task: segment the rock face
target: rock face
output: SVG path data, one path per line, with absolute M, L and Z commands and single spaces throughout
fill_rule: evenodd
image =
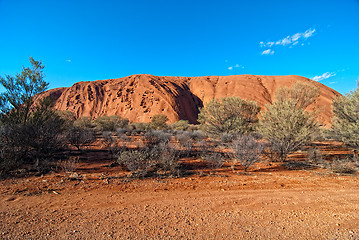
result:
M 119 115 L 133 122 L 149 122 L 154 114 L 166 114 L 170 123 L 181 119 L 187 120 L 191 123 L 196 123 L 198 113 L 200 108 L 213 99 L 232 96 L 238 96 L 244 99 L 255 100 L 263 109 L 266 104 L 270 104 L 274 99 L 274 95 L 277 89 L 284 86 L 290 86 L 298 81 L 309 82 L 319 88 L 320 95 L 315 103 L 308 107 L 309 110 L 319 110 L 321 115 L 317 118 L 323 123 L 328 124 L 332 116 L 331 103 L 340 94 L 334 90 L 322 84 L 300 76 L 270 76 L 248 75 L 196 77 L 163 77 L 148 75 L 133 75 L 124 78 L 83 82 L 79 82 L 68 88 L 59 88 L 46 91 L 42 96 L 52 95 L 56 100 L 55 109 L 73 112 L 77 117 L 88 116 L 95 118 L 106 115 Z

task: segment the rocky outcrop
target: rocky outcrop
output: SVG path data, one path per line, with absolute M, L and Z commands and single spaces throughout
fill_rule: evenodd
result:
M 244 99 L 254 100 L 262 107 L 273 102 L 276 89 L 285 86 L 290 86 L 298 81 L 309 82 L 319 88 L 320 94 L 316 102 L 309 106 L 309 110 L 320 110 L 319 120 L 325 124 L 329 124 L 332 116 L 331 103 L 340 94 L 334 90 L 322 84 L 300 76 L 270 76 L 248 75 L 196 77 L 162 77 L 150 75 L 133 75 L 124 78 L 83 82 L 79 82 L 68 88 L 59 88 L 46 91 L 43 95 L 51 95 L 57 100 L 54 109 L 73 112 L 77 117 L 88 116 L 95 118 L 106 115 L 119 115 L 128 119 L 132 122 L 149 122 L 154 114 L 166 114 L 170 122 L 174 122 L 183 119 L 195 124 L 200 107 L 213 99 L 231 96 L 238 96 Z

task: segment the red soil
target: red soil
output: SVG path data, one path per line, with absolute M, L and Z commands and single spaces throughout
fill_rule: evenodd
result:
M 107 167 L 111 162 L 104 152 L 90 152 L 82 156 L 77 166 L 77 172 L 81 177 L 77 180 L 69 180 L 63 172 L 51 173 L 44 176 L 4 180 L 0 181 L 0 239 L 244 239 L 357 239 L 359 235 L 359 194 L 358 175 L 336 175 L 322 169 L 300 170 L 288 170 L 277 164 L 270 166 L 263 164 L 257 164 L 250 168 L 249 174 L 233 173 L 229 167 L 225 167 L 214 175 L 208 175 L 208 169 L 203 169 L 200 159 L 183 159 L 183 163 L 194 168 L 187 177 L 168 179 L 153 179 L 132 180 L 126 177 L 128 173 L 119 167 Z M 338 144 L 324 143 L 320 146 L 325 157 L 333 157 L 349 153 L 347 149 L 343 148 Z M 290 159 L 301 159 L 304 155 L 297 153 Z

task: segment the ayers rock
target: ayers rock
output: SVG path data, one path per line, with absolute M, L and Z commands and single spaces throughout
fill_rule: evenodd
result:
M 73 112 L 77 117 L 88 116 L 95 118 L 106 115 L 118 115 L 128 119 L 132 122 L 149 122 L 154 114 L 166 114 L 171 123 L 181 119 L 187 120 L 191 123 L 196 123 L 197 116 L 201 107 L 213 99 L 231 96 L 238 96 L 244 99 L 254 100 L 262 107 L 273 102 L 276 89 L 285 86 L 290 86 L 298 81 L 310 82 L 319 88 L 320 95 L 316 102 L 309 106 L 309 110 L 320 110 L 319 122 L 330 124 L 332 115 L 331 102 L 340 94 L 334 90 L 322 84 L 300 76 L 271 76 L 249 75 L 219 76 L 193 77 L 162 77 L 142 74 L 144 75 L 134 75 L 122 78 L 84 82 L 79 82 L 68 88 L 59 88 L 46 91 L 43 96 L 52 95 L 56 100 L 54 109 Z

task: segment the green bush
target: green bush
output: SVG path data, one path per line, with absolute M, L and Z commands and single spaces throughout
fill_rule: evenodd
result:
M 331 130 L 331 134 L 337 139 L 343 142 L 348 146 L 355 149 L 359 149 L 359 89 L 359 85 L 357 90 L 351 92 L 345 96 L 341 96 L 334 101 L 332 106 L 334 115 L 333 120 L 333 124 Z
M 277 158 L 281 161 L 285 161 L 289 153 L 299 150 L 302 146 L 311 142 L 319 135 L 319 129 L 317 121 L 315 119 L 315 115 L 307 112 L 303 109 L 315 101 L 317 94 L 314 93 L 318 91 L 315 87 L 305 84 L 296 84 L 292 89 L 285 88 L 284 90 L 280 89 L 276 96 L 276 100 L 273 104 L 268 106 L 265 112 L 263 112 L 260 120 L 258 130 L 267 141 L 269 150 L 265 150 L 270 155 Z M 296 99 L 297 96 L 300 99 Z
M 168 117 L 166 115 L 162 114 L 157 114 L 153 116 L 150 124 L 150 128 L 156 130 L 160 130 L 167 129 L 168 127 L 166 122 L 168 121 Z
M 93 128 L 96 126 L 92 119 L 90 118 L 92 117 L 84 116 L 82 117 L 80 117 L 73 122 L 73 126 L 76 127 L 85 129 L 88 128 L 88 129 Z
M 14 124 L 21 124 L 25 125 L 28 121 L 31 114 L 35 107 L 34 104 L 34 96 L 46 90 L 48 86 L 48 83 L 44 81 L 44 74 L 43 72 L 44 66 L 41 61 L 37 61 L 30 57 L 29 59 L 32 67 L 23 67 L 22 72 L 13 76 L 9 75 L 5 75 L 5 77 L 0 77 L 1 86 L 2 84 L 6 91 L 0 94 L 0 119 L 2 122 L 6 122 Z
M 125 119 L 119 116 L 101 116 L 103 117 L 98 117 L 95 121 L 94 119 L 94 123 L 96 127 L 99 131 L 112 131 L 110 132 L 116 131 L 117 128 L 126 128 L 128 125 L 129 121 L 126 117 Z
M 171 129 L 177 131 L 186 131 L 189 127 L 189 122 L 186 120 L 180 120 L 172 124 L 171 125 Z
M 138 134 L 142 134 L 146 132 L 150 129 L 150 123 L 135 122 L 130 124 L 130 128 L 131 130 L 131 127 L 133 132 Z
M 257 115 L 258 115 L 260 109 L 256 103 L 257 102 L 243 100 L 238 97 L 227 97 L 220 100 L 215 99 L 209 102 L 204 108 L 200 109 L 200 112 L 198 116 L 198 120 L 201 124 L 204 131 L 212 136 L 218 136 L 224 133 L 245 133 L 253 131 L 255 123 L 257 123 L 258 119 Z

